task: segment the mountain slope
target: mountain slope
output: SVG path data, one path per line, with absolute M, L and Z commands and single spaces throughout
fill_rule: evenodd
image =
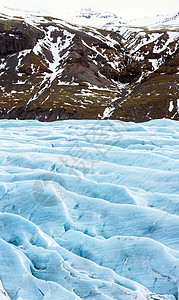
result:
M 22 119 L 29 118 L 43 120 L 52 120 L 69 118 L 88 119 L 106 118 L 110 117 L 123 120 L 145 121 L 154 118 L 168 117 L 178 120 L 178 91 L 177 87 L 178 77 L 178 33 L 176 29 L 169 30 L 163 28 L 158 30 L 125 25 L 118 26 L 114 31 L 110 26 L 106 28 L 98 28 L 78 26 L 50 17 L 30 16 L 13 18 L 1 14 L 0 23 L 0 57 L 1 61 L 0 68 L 0 118 L 18 118 Z

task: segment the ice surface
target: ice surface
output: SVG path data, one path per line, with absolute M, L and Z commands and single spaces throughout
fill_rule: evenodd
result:
M 179 260 L 179 185 L 179 122 L 162 119 L 139 124 L 105 120 L 98 121 L 72 120 L 49 123 L 42 123 L 35 121 L 1 120 L 0 125 L 0 233 L 0 299 L 44 299 L 48 300 L 57 299 L 125 299 L 169 299 L 173 300 L 178 298 Z

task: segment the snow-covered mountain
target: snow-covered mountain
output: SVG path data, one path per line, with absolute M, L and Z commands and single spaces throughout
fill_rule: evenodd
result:
M 160 28 L 166 26 L 171 29 L 178 29 L 179 25 L 179 12 L 171 14 L 163 14 L 150 17 L 136 18 L 138 19 L 128 18 L 123 18 L 119 15 L 120 11 L 115 14 L 110 12 L 103 12 L 95 11 L 90 8 L 85 8 L 83 9 L 82 9 L 74 15 L 70 15 L 68 20 L 69 20 L 77 24 L 84 25 L 92 26 L 100 28 L 104 28 L 114 30 L 115 27 L 119 27 L 120 25 L 133 26 L 145 27 L 145 26 L 149 28 L 154 29 L 155 27 L 159 29 Z
M 14 6 L 14 7 L 6 5 L 3 5 L 1 2 L 0 5 L 0 13 L 4 15 L 13 17 L 14 16 L 22 17 L 24 18 L 31 15 L 35 16 L 36 15 L 42 16 L 43 15 L 50 15 L 50 12 L 48 10 L 44 9 L 38 9 L 31 7 L 33 8 L 23 7 L 19 6 L 19 7 Z
M 128 22 L 128 26 L 130 24 L 134 26 L 146 26 L 151 29 L 162 29 L 169 28 L 175 30 L 175 29 L 178 30 L 179 26 L 179 12 L 178 12 L 174 14 L 156 15 L 158 16 L 139 18 L 140 19 L 130 20 L 132 21 Z
M 72 22 L 76 24 L 92 26 L 97 27 L 101 27 L 111 25 L 118 25 L 118 26 L 124 22 L 121 17 L 113 13 L 109 12 L 105 12 L 95 11 L 90 8 L 84 8 L 77 12 L 76 13 L 76 14 L 71 15 L 69 19 Z
M 42 123 L 37 121 L 1 120 L 0 125 L 0 228 L 0 299 L 47 300 L 71 300 L 84 299 L 103 300 L 107 299 L 124 300 L 174 300 L 178 299 L 179 281 L 179 206 L 178 184 L 179 178 L 179 122 L 171 120 L 154 120 L 142 124 L 128 123 L 117 121 L 105 121 L 69 120 L 60 122 Z
M 175 119 L 179 119 L 178 88 L 178 46 L 179 35 L 178 30 L 163 23 L 147 26 L 138 26 L 130 24 L 122 24 L 115 26 L 110 24 L 99 28 L 88 26 L 75 25 L 57 18 L 46 16 L 36 15 L 26 12 L 22 17 L 2 14 L 0 16 L 0 118 L 35 118 L 43 121 L 70 118 L 84 119 L 113 118 L 123 120 L 144 121 L 156 118 L 166 117 Z M 98 18 L 92 10 L 90 18 L 82 17 L 85 19 Z M 108 15 L 104 18 L 99 14 L 98 19 L 107 21 Z M 177 18 L 164 20 L 168 22 L 176 22 Z M 114 19 L 118 19 L 113 15 Z

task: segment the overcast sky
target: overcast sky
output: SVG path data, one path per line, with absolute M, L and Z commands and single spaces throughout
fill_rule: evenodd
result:
M 131 17 L 136 18 L 145 16 L 149 16 L 159 14 L 165 14 L 179 11 L 179 0 L 73 0 L 27 0 L 0 0 L 0 3 L 5 6 L 20 8 L 24 8 L 32 10 L 37 9 L 41 9 L 48 10 L 56 16 L 62 17 L 68 11 L 77 11 L 85 7 L 90 7 L 97 10 L 104 11 L 104 10 L 114 12 L 118 15 L 124 17 Z

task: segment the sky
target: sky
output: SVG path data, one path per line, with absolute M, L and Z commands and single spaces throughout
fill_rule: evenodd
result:
M 66 16 L 67 12 L 79 11 L 80 9 L 85 7 L 94 9 L 100 11 L 108 11 L 113 12 L 120 16 L 124 18 L 130 17 L 135 18 L 140 18 L 146 16 L 150 16 L 154 15 L 161 14 L 175 13 L 179 11 L 179 0 L 106 0 L 47 0 L 0 0 L 0 5 L 15 8 L 21 9 L 36 10 L 47 10 L 55 16 L 63 17 L 63 15 Z

